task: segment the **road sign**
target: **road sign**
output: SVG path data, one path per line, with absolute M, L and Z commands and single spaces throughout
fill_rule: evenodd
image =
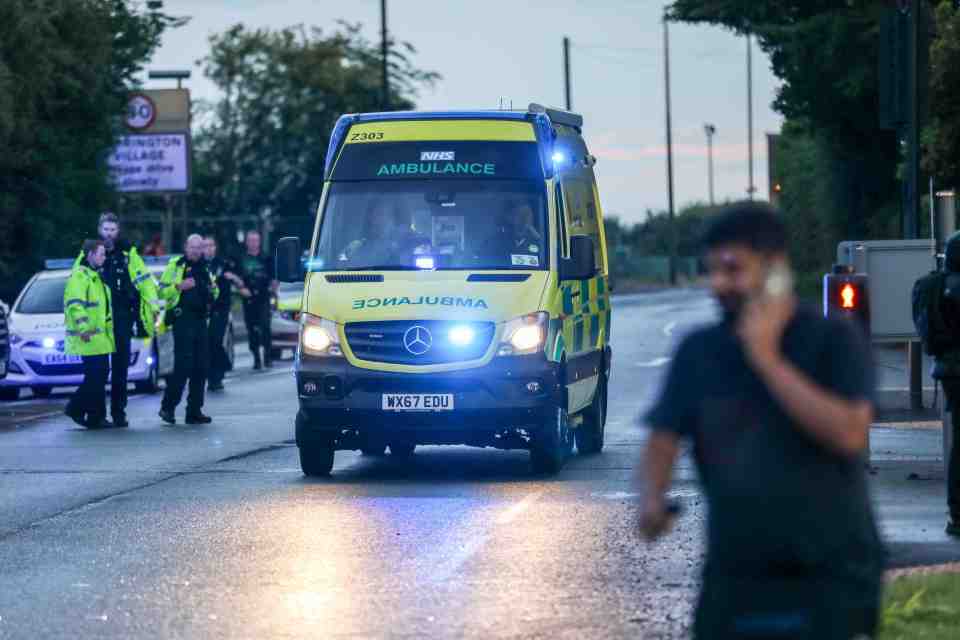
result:
M 116 190 L 123 193 L 167 193 L 186 192 L 189 188 L 189 137 L 187 133 L 166 133 L 162 134 L 140 134 L 121 136 L 108 159 L 109 171 Z
M 157 107 L 153 100 L 147 95 L 140 93 L 136 93 L 131 95 L 128 101 L 125 123 L 131 129 L 137 131 L 142 131 L 151 127 L 155 122 L 157 115 Z

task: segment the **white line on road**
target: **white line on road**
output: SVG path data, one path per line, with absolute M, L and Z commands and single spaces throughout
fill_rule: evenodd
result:
M 673 332 L 677 325 L 677 321 L 672 321 L 663 327 L 663 334 L 668 337 L 672 336 Z
M 660 367 L 670 362 L 671 358 L 665 357 L 660 357 L 655 359 L 648 362 L 635 363 L 633 367 L 646 368 L 655 368 Z
M 431 580 L 437 583 L 445 583 L 474 555 L 478 553 L 485 545 L 489 537 L 489 533 L 478 533 L 436 566 L 431 573 Z M 501 525 L 509 524 L 527 510 L 534 502 L 540 498 L 543 491 L 529 494 L 508 508 L 495 519 L 496 524 Z

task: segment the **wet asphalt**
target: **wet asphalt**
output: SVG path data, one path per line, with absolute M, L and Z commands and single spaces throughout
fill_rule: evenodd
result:
M 713 306 L 703 291 L 684 290 L 619 298 L 613 321 L 614 358 L 606 448 L 600 456 L 574 457 L 556 478 L 533 475 L 526 453 L 455 447 L 421 447 L 409 462 L 339 451 L 331 479 L 307 480 L 301 474 L 292 440 L 296 398 L 288 364 L 267 373 L 247 373 L 242 359 L 224 394 L 210 395 L 206 409 L 216 419 L 212 425 L 166 427 L 156 416 L 158 396 L 135 396 L 130 405 L 131 429 L 87 433 L 55 413 L 63 399 L 27 400 L 4 407 L 0 427 L 0 638 L 301 638 L 321 636 L 339 638 L 685 638 L 701 560 L 704 507 L 688 456 L 682 460 L 672 492 L 686 507 L 674 530 L 657 544 L 640 543 L 635 534 L 636 488 L 632 480 L 646 434 L 635 418 L 652 399 L 676 341 L 689 329 L 713 317 Z M 875 428 L 872 434 L 873 494 L 894 565 L 959 558 L 960 545 L 942 534 L 945 497 L 939 430 Z

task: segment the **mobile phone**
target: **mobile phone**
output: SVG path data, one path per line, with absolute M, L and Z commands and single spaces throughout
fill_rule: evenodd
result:
M 770 267 L 767 273 L 764 284 L 764 293 L 767 297 L 774 298 L 778 298 L 790 296 L 793 292 L 793 276 L 789 268 L 784 263 L 776 263 Z

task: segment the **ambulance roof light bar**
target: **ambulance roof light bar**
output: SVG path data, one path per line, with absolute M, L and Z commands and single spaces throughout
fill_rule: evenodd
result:
M 545 113 L 553 123 L 568 126 L 575 128 L 579 131 L 583 125 L 583 117 L 576 113 L 544 106 L 537 103 L 531 103 L 528 108 L 529 113 Z

